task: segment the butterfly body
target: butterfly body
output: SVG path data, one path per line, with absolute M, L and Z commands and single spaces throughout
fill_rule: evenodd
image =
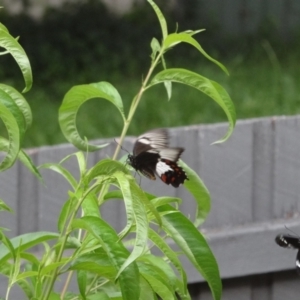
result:
M 289 235 L 285 235 L 281 234 L 276 236 L 275 241 L 279 246 L 286 248 L 291 248 L 298 249 L 298 250 L 296 258 L 296 267 L 298 272 L 300 273 L 300 237 Z
M 132 155 L 128 155 L 128 162 L 136 171 L 140 172 L 149 179 L 155 180 L 157 175 L 162 181 L 175 187 L 177 187 L 185 181 L 188 178 L 182 168 L 178 166 L 177 162 L 181 154 L 185 150 L 182 148 L 168 148 L 168 132 L 164 129 L 157 129 L 145 133 L 138 138 L 134 146 Z

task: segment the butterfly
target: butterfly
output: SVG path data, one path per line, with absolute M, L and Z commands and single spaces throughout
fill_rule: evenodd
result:
M 296 268 L 299 273 L 300 271 L 300 238 L 296 236 L 279 234 L 281 235 L 279 235 L 276 236 L 275 241 L 279 246 L 286 248 L 291 248 L 298 249 L 298 252 L 296 258 Z
M 142 173 L 143 175 L 152 180 L 156 179 L 156 175 L 165 183 L 169 185 L 170 183 L 173 187 L 177 187 L 184 182 L 187 178 L 186 174 L 182 168 L 178 166 L 177 162 L 181 154 L 184 150 L 184 148 L 172 148 L 168 147 L 169 139 L 168 131 L 165 129 L 156 129 L 147 132 L 138 137 L 133 148 L 133 155 L 129 154 L 127 161 L 135 170 Z

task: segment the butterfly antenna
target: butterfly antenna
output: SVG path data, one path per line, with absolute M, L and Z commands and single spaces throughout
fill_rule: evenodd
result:
M 115 143 L 119 145 L 121 149 L 129 154 L 130 154 L 129 151 L 126 150 L 126 149 L 122 147 L 122 145 L 117 142 L 116 139 L 114 139 Z

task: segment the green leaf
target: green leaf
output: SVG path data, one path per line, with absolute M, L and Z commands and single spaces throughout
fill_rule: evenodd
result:
M 93 145 L 89 144 L 81 138 L 77 129 L 76 122 L 76 116 L 81 105 L 87 101 L 93 98 L 101 98 L 110 101 L 118 110 L 121 114 L 124 121 L 125 119 L 122 101 L 116 89 L 110 84 L 106 82 L 97 83 L 85 85 L 80 85 L 72 87 L 66 94 L 64 98 L 59 110 L 59 123 L 62 131 L 67 140 L 79 149 L 83 151 L 95 151 L 104 147 L 109 144 L 97 145 Z
M 210 194 L 207 188 L 197 173 L 181 160 L 180 159 L 179 164 L 183 168 L 187 175 L 189 179 L 184 182 L 184 186 L 192 195 L 196 201 L 197 205 L 197 209 L 196 209 L 194 225 L 197 227 L 204 222 L 208 215 L 210 211 L 211 207 L 211 199 Z
M 160 24 L 163 38 L 163 40 L 165 40 L 168 34 L 167 25 L 166 21 L 161 11 L 157 5 L 151 0 L 147 0 L 150 4 L 154 10 L 156 14 Z
M 171 266 L 161 257 L 152 255 L 153 254 L 146 254 L 141 257 L 140 256 L 139 262 L 141 261 L 145 263 L 148 267 L 150 265 L 157 270 L 160 270 L 163 274 L 164 272 L 164 277 L 168 279 L 168 284 L 173 288 L 171 289 L 175 290 L 177 282 L 177 278 Z
M 157 54 L 161 49 L 160 45 L 157 39 L 156 38 L 152 38 L 150 46 L 151 46 L 152 52 L 151 56 L 152 62 L 155 60 Z
M 86 300 L 86 296 L 87 280 L 87 272 L 85 271 L 79 270 L 77 273 L 77 281 L 80 293 L 81 296 L 83 300 Z
M 115 172 L 120 171 L 126 174 L 130 174 L 126 167 L 121 163 L 117 161 L 115 161 L 111 159 L 104 159 L 100 161 L 86 173 L 86 179 L 87 183 L 89 183 L 98 176 L 104 175 L 109 176 L 114 174 Z
M 42 177 L 37 168 L 34 164 L 32 160 L 27 154 L 24 150 L 21 149 L 18 154 L 18 158 L 39 180 L 43 181 L 42 178 Z M 0 137 L 0 150 L 7 152 L 9 148 L 9 142 L 7 139 Z
M 191 33 L 187 33 L 183 32 L 184 33 L 175 33 L 169 34 L 163 43 L 163 46 L 166 50 L 174 46 L 179 43 L 184 42 L 189 44 L 193 46 L 204 56 L 209 60 L 216 64 L 217 65 L 228 75 L 229 75 L 229 73 L 225 66 L 219 62 L 208 55 L 201 46 L 191 35 Z
M 174 210 L 172 214 L 165 214 L 162 219 L 164 229 L 176 243 L 195 267 L 201 274 L 208 284 L 215 300 L 221 300 L 222 285 L 217 262 L 204 237 L 191 222 L 180 212 Z M 172 208 L 169 204 L 164 207 L 158 207 L 159 211 L 170 211 Z
M 168 100 L 170 100 L 172 95 L 172 82 L 170 81 L 164 81 L 164 86 L 165 86 L 168 98 Z
M 140 288 L 141 292 L 140 299 L 138 300 L 145 300 L 143 299 L 152 300 L 158 300 L 156 296 L 156 294 L 154 294 L 154 292 L 152 288 L 146 280 L 141 275 L 140 280 Z
M 104 196 L 104 200 L 115 199 L 123 199 L 123 196 L 121 191 L 119 190 L 115 190 L 107 192 Z
M 109 297 L 106 292 L 101 291 L 100 292 L 90 295 L 86 298 L 89 300 L 122 300 L 122 297 Z
M 169 279 L 166 275 L 161 269 L 157 268 L 153 265 L 144 263 L 145 262 L 138 261 L 138 266 L 141 274 L 148 283 L 152 288 L 154 292 L 158 294 L 161 299 L 168 300 L 174 300 L 176 299 L 174 289 L 173 290 L 172 285 L 169 281 Z
M 21 149 L 18 155 L 18 158 L 29 170 L 30 171 L 40 180 L 43 181 L 42 177 L 36 166 L 34 164 L 32 160 L 25 151 Z
M 59 215 L 58 220 L 57 227 L 58 225 L 58 230 L 61 234 L 63 232 L 64 228 L 65 225 L 72 211 L 74 210 L 78 203 L 78 200 L 73 196 L 72 196 L 64 203 Z
M 49 274 L 49 276 L 51 276 L 50 273 L 54 270 L 58 269 L 59 267 L 65 265 L 67 261 L 69 259 L 65 258 L 58 262 L 53 262 L 49 263 L 45 266 L 41 267 L 40 271 L 39 272 L 41 277 L 45 276 L 45 275 Z
M 185 272 L 179 259 L 178 258 L 177 253 L 175 253 L 164 239 L 152 229 L 150 229 L 149 232 L 149 238 L 156 246 L 170 261 L 176 268 L 180 275 L 183 283 L 184 289 L 184 295 L 188 295 L 187 286 L 187 277 Z
M 18 42 L 17 40 L 12 37 L 4 26 L 0 26 L 0 47 L 4 48 L 12 55 L 19 66 L 23 75 L 25 83 L 25 87 L 23 91 L 24 92 L 26 92 L 30 90 L 32 85 L 32 73 L 30 63 L 28 58 L 24 50 Z
M 123 270 L 140 256 L 142 255 L 147 245 L 148 233 L 148 223 L 146 211 L 144 206 L 140 199 L 135 185 L 135 181 L 133 180 L 128 181 L 128 179 L 124 173 L 119 171 L 114 174 L 118 182 L 123 195 L 127 214 L 127 226 L 129 230 L 134 222 L 136 230 L 136 235 L 134 247 L 130 255 L 119 270 L 117 277 Z
M 7 107 L 14 117 L 18 125 L 19 129 L 20 137 L 20 141 L 22 141 L 24 136 L 25 130 L 25 120 L 22 112 L 10 94 L 0 88 L 0 102 Z
M 60 236 L 56 233 L 48 232 L 36 232 L 34 233 L 26 233 L 11 239 L 10 241 L 12 245 L 15 250 L 19 248 L 20 248 L 20 252 L 46 241 L 58 238 Z M 11 253 L 10 252 L 4 245 L 0 245 L 0 265 L 6 261 L 8 259 L 12 257 Z
M 0 84 L 0 90 L 4 91 L 7 95 L 8 94 L 18 107 L 22 114 L 24 118 L 25 122 L 25 131 L 31 126 L 32 122 L 32 113 L 29 105 L 23 95 L 18 92 L 17 90 L 10 86 L 4 84 Z
M 163 258 L 149 254 L 141 257 L 140 260 L 144 262 L 148 265 L 150 265 L 157 270 L 161 270 L 159 271 L 163 273 L 167 279 L 168 284 L 170 285 L 173 291 L 178 293 L 181 295 L 181 299 L 190 299 L 189 292 L 188 294 L 187 288 L 187 284 L 185 280 L 184 284 L 179 280 L 175 274 L 173 269 L 172 268 Z
M 180 204 L 182 203 L 182 199 L 180 198 L 168 196 L 165 196 L 161 197 L 156 197 L 152 199 L 151 198 L 151 202 L 155 208 L 156 208 L 163 205 L 167 204 L 174 203 L 174 202 Z
M 150 84 L 149 87 L 153 85 L 167 81 L 177 82 L 188 85 L 197 89 L 207 95 L 220 105 L 224 111 L 228 119 L 229 123 L 229 128 L 227 132 L 223 138 L 215 143 L 219 143 L 223 142 L 229 138 L 233 131 L 235 125 L 236 119 L 236 115 L 234 106 L 230 97 L 223 87 L 217 83 L 198 74 L 194 72 L 185 69 L 181 69 L 170 69 L 164 70 L 155 75 Z
M 64 163 L 66 161 L 75 156 L 77 160 L 79 168 L 80 173 L 80 177 L 83 177 L 86 171 L 86 159 L 83 153 L 84 152 L 79 151 L 68 155 L 62 159 L 59 163 L 60 165 Z
M 100 215 L 99 208 L 96 196 L 92 193 L 91 193 L 87 195 L 82 204 L 82 208 L 84 213 L 84 216 L 91 216 L 100 217 Z
M 11 167 L 14 163 L 17 158 L 20 147 L 20 133 L 18 124 L 14 116 L 8 108 L 0 102 L 0 117 L 6 127 L 8 133 L 9 141 L 8 147 L 6 148 L 7 153 L 0 165 L 0 171 L 3 171 Z M 0 143 L 0 146 L 3 146 L 3 143 Z
M 15 282 L 18 282 L 19 281 L 27 278 L 30 277 L 38 276 L 39 274 L 39 272 L 33 271 L 26 271 L 28 272 L 24 272 L 19 274 L 18 275 L 16 278 Z
M 118 236 L 112 227 L 103 220 L 99 218 L 91 216 L 87 216 L 80 219 L 75 219 L 72 223 L 72 228 L 81 228 L 86 230 L 98 239 L 98 240 L 109 257 L 111 261 L 118 271 L 125 262 L 129 255 L 128 251 L 119 240 Z M 122 293 L 123 299 L 126 300 L 139 299 L 139 274 L 138 269 L 134 261 L 121 273 L 118 279 Z
M 76 190 L 77 185 L 77 181 L 76 180 L 68 170 L 59 164 L 55 163 L 47 163 L 40 166 L 38 167 L 40 168 L 49 169 L 56 172 L 64 177 L 69 183 L 73 189 L 74 190 Z
M 1 232 L 0 233 L 0 238 L 2 242 L 2 245 L 0 245 L 0 247 L 3 246 L 6 246 L 4 247 L 3 247 L 7 252 L 11 254 L 11 256 L 15 262 L 16 258 L 16 254 L 15 249 L 10 240 Z
M 13 213 L 13 210 L 1 199 L 0 200 L 0 211 L 7 211 L 11 213 Z
M 97 253 L 90 253 L 88 254 L 82 255 L 74 261 L 69 269 L 70 270 L 78 270 L 91 272 L 97 274 L 102 277 L 104 277 L 111 281 L 113 281 L 117 274 L 115 266 L 112 264 L 110 259 L 107 255 L 106 253 L 101 255 Z

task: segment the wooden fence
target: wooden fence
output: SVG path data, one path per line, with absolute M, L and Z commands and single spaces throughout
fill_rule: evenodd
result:
M 285 225 L 296 232 L 300 233 L 300 115 L 291 117 L 276 117 L 239 121 L 231 138 L 223 144 L 210 145 L 222 136 L 227 129 L 227 124 L 190 126 L 171 129 L 171 145 L 186 147 L 181 158 L 201 176 L 211 193 L 212 201 L 212 210 L 202 229 L 205 233 L 219 264 L 221 275 L 224 281 L 223 299 L 256 300 L 300 300 L 300 282 L 295 270 L 296 251 L 281 248 L 275 244 L 274 239 L 277 234 L 286 231 Z M 0 174 L 0 198 L 6 201 L 16 212 L 13 216 L 5 212 L 1 212 L 0 226 L 11 228 L 10 236 L 35 231 L 56 231 L 56 220 L 61 207 L 66 199 L 69 186 L 60 176 L 49 170 L 42 171 L 46 187 L 37 181 L 23 165 L 17 163 L 12 169 Z M 142 177 L 142 185 L 147 191 L 160 195 L 174 195 L 184 199 L 180 209 L 187 215 L 194 214 L 194 202 L 183 186 L 176 189 L 166 186 L 158 180 L 154 182 Z M 37 165 L 48 162 L 56 162 L 76 150 L 71 146 L 66 144 L 50 147 L 42 147 L 28 151 Z M 210 293 L 202 278 L 188 262 L 183 261 L 187 272 L 193 299 L 211 299 Z M 124 225 L 126 216 L 121 201 L 110 201 L 103 209 L 102 215 L 119 231 Z M 89 164 L 93 165 L 102 158 L 112 155 L 115 144 L 111 145 L 99 152 L 89 154 Z M 75 160 L 70 160 L 65 164 L 75 175 L 77 171 Z M 130 136 L 123 145 L 128 149 L 132 149 L 134 138 Z M 0 293 L 1 297 L 5 281 L 0 280 Z M 22 299 L 15 295 L 13 299 Z

